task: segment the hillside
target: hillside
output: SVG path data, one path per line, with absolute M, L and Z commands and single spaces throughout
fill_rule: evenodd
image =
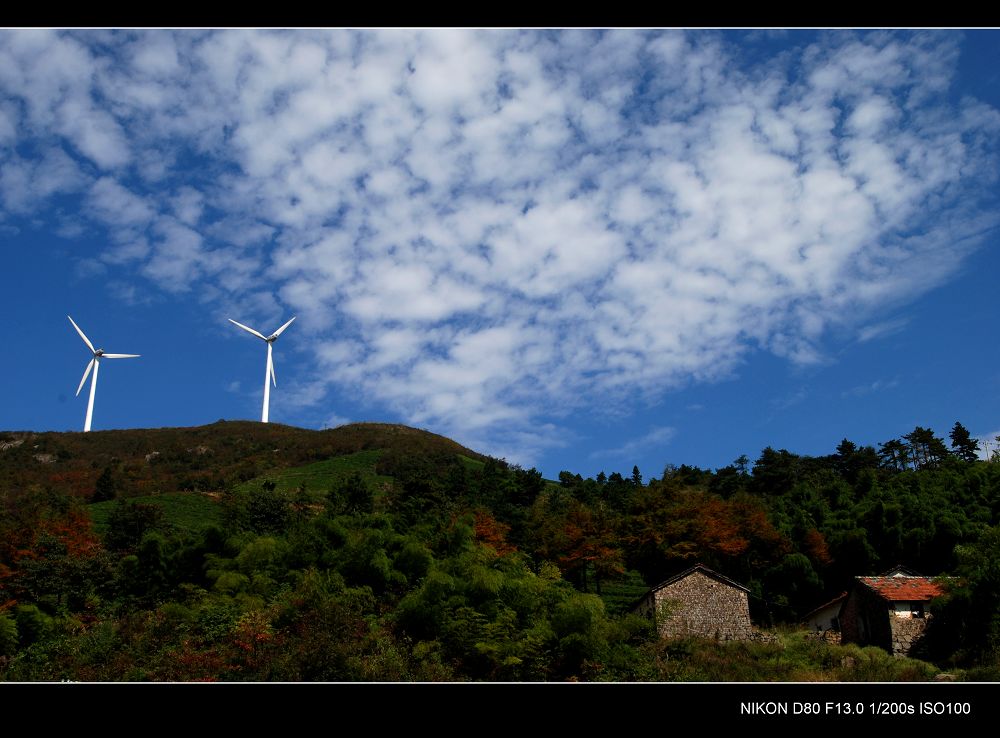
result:
M 247 421 L 222 421 L 199 427 L 97 431 L 93 432 L 0 432 L 0 488 L 16 491 L 48 486 L 57 487 L 72 494 L 90 497 L 104 469 L 111 469 L 118 485 L 129 490 L 129 495 L 145 495 L 184 491 L 218 491 L 275 471 L 363 451 L 384 450 L 393 454 L 434 458 L 459 454 L 482 462 L 486 457 L 442 436 L 401 425 L 374 423 L 357 423 L 320 431 Z
M 996 678 L 1000 601 L 1000 464 L 975 461 L 938 449 L 915 465 L 844 441 L 830 457 L 804 457 L 767 447 L 751 467 L 746 458 L 717 471 L 667 466 L 661 478 L 612 474 L 587 479 L 564 470 L 557 483 L 434 434 L 398 425 L 364 423 L 317 431 L 248 422 L 220 422 L 204 427 L 79 433 L 0 433 L 0 680 L 70 679 L 129 680 L 401 680 L 928 679 L 940 668 L 967 667 L 974 676 Z M 854 577 L 905 563 L 927 574 L 952 573 L 955 590 L 935 609 L 937 628 L 922 655 L 938 665 L 802 641 L 793 631 L 768 644 L 664 643 L 630 607 L 648 588 L 699 561 L 749 589 L 751 614 L 759 627 L 792 626 L 809 610 L 847 588 Z

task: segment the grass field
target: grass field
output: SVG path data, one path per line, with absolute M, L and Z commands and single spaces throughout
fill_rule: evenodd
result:
M 391 482 L 393 478 L 377 474 L 374 469 L 382 450 L 366 450 L 302 466 L 279 470 L 246 482 L 238 487 L 243 491 L 260 490 L 265 481 L 272 481 L 279 491 L 292 491 L 303 489 L 312 494 L 325 494 L 356 472 L 376 490 Z M 130 498 L 132 502 L 157 505 L 163 510 L 165 522 L 174 529 L 183 532 L 197 532 L 222 522 L 222 511 L 218 501 L 204 494 L 189 492 L 176 492 Z M 88 506 L 96 531 L 103 535 L 107 530 L 108 520 L 117 501 L 111 500 L 92 504 Z M 467 459 L 468 464 L 482 464 L 472 459 Z
M 458 459 L 466 469 L 468 471 L 481 471 L 486 463 L 482 461 L 462 454 L 457 454 Z
M 176 530 L 184 532 L 197 532 L 221 523 L 221 508 L 214 499 L 204 494 L 189 492 L 177 492 L 158 495 L 129 498 L 132 502 L 157 505 L 163 510 L 165 522 Z M 112 500 L 92 504 L 88 506 L 96 531 L 100 534 L 106 533 L 110 514 L 117 501 Z
M 382 452 L 381 450 L 366 450 L 313 463 L 308 465 L 279 470 L 246 482 L 238 487 L 243 491 L 250 491 L 260 489 L 265 481 L 274 482 L 278 491 L 292 491 L 302 488 L 311 493 L 324 493 L 337 486 L 353 474 L 357 473 L 374 488 L 378 489 L 392 481 L 391 477 L 376 474 L 375 466 Z
M 895 657 L 875 646 L 861 647 L 855 644 L 837 645 L 816 640 L 804 629 L 792 626 L 784 626 L 775 631 L 777 642 L 728 641 L 722 642 L 700 639 L 663 640 L 656 643 L 659 669 L 654 678 L 665 681 L 725 682 L 730 681 L 758 682 L 771 681 L 804 682 L 929 682 L 940 670 L 933 665 L 916 659 Z

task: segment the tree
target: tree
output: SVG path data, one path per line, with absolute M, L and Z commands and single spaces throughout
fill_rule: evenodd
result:
M 850 484 L 855 485 L 863 469 L 878 467 L 879 459 L 874 449 L 869 446 L 858 447 L 852 442 L 845 438 L 838 446 L 833 458 L 835 470 Z
M 346 514 L 368 514 L 374 510 L 374 494 L 366 482 L 358 472 L 353 472 L 339 487 L 334 494 L 339 501 L 342 509 Z
M 623 556 L 618 539 L 613 529 L 607 505 L 603 503 L 595 505 L 593 509 L 575 498 L 548 494 L 544 494 L 533 508 L 529 525 L 536 554 L 545 559 L 557 562 L 567 578 L 577 579 L 585 592 L 588 588 L 587 573 L 592 571 L 597 592 L 601 593 L 601 582 L 624 571 Z
M 577 474 L 564 470 L 559 472 L 558 478 L 561 486 L 568 489 L 572 489 L 583 481 L 581 475 Z
M 760 495 L 773 497 L 785 495 L 791 490 L 798 478 L 800 457 L 783 449 L 776 451 L 770 446 L 761 451 L 761 455 L 754 464 L 751 483 L 751 490 Z
M 97 480 L 95 485 L 95 489 L 91 499 L 92 502 L 98 502 L 112 500 L 118 496 L 121 486 L 120 480 L 111 467 L 107 465 Z
M 163 527 L 164 517 L 163 509 L 159 505 L 121 500 L 113 508 L 108 519 L 108 529 L 105 535 L 105 544 L 108 549 L 116 551 L 131 551 L 136 549 L 147 532 Z
M 558 649 L 560 669 L 564 674 L 579 674 L 587 661 L 598 661 L 607 648 L 607 638 L 608 624 L 602 600 L 597 596 L 589 594 L 573 594 L 555 607 L 552 617 L 552 629 L 558 641 Z
M 902 437 L 908 442 L 911 461 L 917 469 L 924 468 L 933 468 L 950 455 L 941 438 L 935 437 L 932 429 L 917 426 L 913 431 Z
M 884 468 L 892 469 L 898 471 L 905 471 L 908 467 L 910 459 L 908 447 L 898 439 L 892 439 L 883 443 L 879 444 L 879 451 L 878 455 L 881 463 Z
M 744 488 L 746 475 L 739 472 L 735 466 L 730 465 L 719 469 L 709 479 L 708 489 L 715 494 L 717 494 L 724 498 L 730 498 L 736 494 Z
M 956 570 L 957 577 L 945 580 L 946 595 L 934 603 L 934 618 L 928 632 L 929 647 L 932 655 L 952 658 L 960 663 L 980 664 L 986 666 L 1000 666 L 1000 526 L 989 529 L 976 543 L 956 547 L 955 552 L 958 563 Z
M 822 594 L 822 583 L 808 558 L 800 553 L 792 553 L 785 556 L 779 564 L 769 569 L 765 574 L 765 584 L 769 592 L 773 594 L 781 617 L 789 619 L 800 616 L 812 608 Z
M 287 493 L 276 489 L 276 485 L 268 479 L 262 485 L 261 490 L 230 490 L 223 499 L 224 520 L 229 528 L 235 531 L 246 531 L 264 534 L 284 532 L 292 518 L 293 511 Z
M 0 611 L 0 657 L 11 656 L 16 652 L 18 645 L 18 633 L 16 621 L 5 612 Z
M 949 435 L 951 441 L 951 445 L 954 450 L 955 455 L 962 460 L 970 463 L 975 462 L 978 458 L 979 446 L 977 441 L 971 438 L 969 431 L 957 420 Z

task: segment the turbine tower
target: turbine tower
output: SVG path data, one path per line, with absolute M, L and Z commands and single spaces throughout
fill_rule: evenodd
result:
M 78 397 L 89 374 L 93 371 L 88 404 L 84 428 L 84 432 L 90 432 L 91 426 L 100 359 L 138 358 L 140 355 L 106 353 L 103 349 L 95 349 L 91 342 L 71 317 L 67 316 L 71 323 L 92 353 L 93 357 L 86 368 L 76 393 Z
M 261 422 L 267 423 L 269 416 L 269 409 L 270 387 L 269 378 L 277 387 L 272 356 L 272 345 L 277 338 L 281 335 L 296 318 L 296 315 L 269 336 L 265 336 L 261 333 L 232 319 L 227 319 L 232 323 L 242 329 L 266 342 L 267 346 L 267 358 L 264 383 L 264 392 L 262 416 Z

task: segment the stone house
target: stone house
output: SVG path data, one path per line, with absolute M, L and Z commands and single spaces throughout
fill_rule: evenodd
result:
M 842 592 L 838 596 L 816 608 L 804 616 L 803 621 L 811 637 L 830 643 L 839 644 L 841 640 L 839 615 L 842 606 L 847 596 L 847 592 Z
M 759 640 L 763 636 L 752 626 L 749 615 L 748 588 L 702 565 L 698 564 L 662 582 L 650 590 L 633 608 L 635 612 L 653 619 L 661 637 L 695 636 L 723 640 Z
M 929 602 L 943 593 L 943 588 L 931 578 L 914 574 L 900 567 L 884 575 L 877 576 L 855 577 L 854 585 L 844 601 L 839 614 L 842 642 L 879 646 L 895 656 L 905 656 L 924 631 L 931 616 Z

